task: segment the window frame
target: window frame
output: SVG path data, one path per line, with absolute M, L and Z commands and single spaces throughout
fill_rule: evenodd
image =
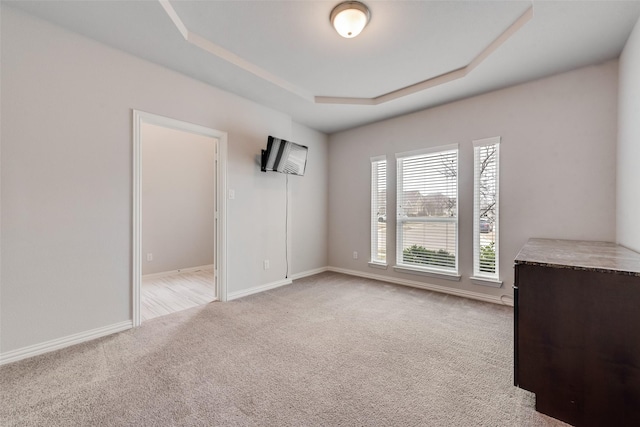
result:
M 496 287 L 501 286 L 500 275 L 500 265 L 499 261 L 500 257 L 499 230 L 500 217 L 499 212 L 500 196 L 500 154 L 501 136 L 486 138 L 473 141 L 473 149 L 474 155 L 473 159 L 474 165 L 473 194 L 474 192 L 473 209 L 473 273 L 471 280 L 478 284 Z M 485 271 L 481 271 L 480 264 L 482 240 L 481 238 L 480 215 L 480 192 L 481 188 L 480 151 L 483 147 L 492 146 L 493 144 L 496 148 L 495 155 L 495 211 L 492 231 L 494 235 L 495 269 L 494 273 L 489 273 Z
M 459 202 L 460 182 L 459 178 L 460 166 L 460 155 L 459 144 L 450 144 L 418 150 L 396 153 L 396 175 L 397 179 L 396 186 L 396 264 L 394 269 L 401 272 L 424 275 L 452 280 L 460 280 L 459 265 L 459 241 L 460 237 L 459 228 Z M 456 167 L 455 194 L 456 201 L 455 206 L 455 217 L 403 217 L 400 205 L 404 193 L 403 174 L 403 162 L 408 159 L 434 154 L 451 152 L 455 152 Z M 404 240 L 403 225 L 408 222 L 416 222 L 433 223 L 438 222 L 453 223 L 455 228 L 455 269 L 443 268 L 435 266 L 420 266 L 413 264 L 405 264 L 403 261 L 403 242 Z
M 386 155 L 370 157 L 370 164 L 371 178 L 370 182 L 371 188 L 370 196 L 371 200 L 370 225 L 370 257 L 369 266 L 386 268 L 388 260 L 387 252 L 388 230 L 388 226 L 385 230 L 385 237 L 384 241 L 385 247 L 385 254 L 384 259 L 377 256 L 379 252 L 379 223 L 378 212 L 380 207 L 379 192 L 380 186 L 378 165 L 383 163 L 385 167 L 384 180 L 384 189 L 388 199 L 387 189 L 388 171 L 388 164 Z M 385 199 L 384 210 L 386 216 L 388 211 Z M 388 216 L 386 223 L 388 225 Z

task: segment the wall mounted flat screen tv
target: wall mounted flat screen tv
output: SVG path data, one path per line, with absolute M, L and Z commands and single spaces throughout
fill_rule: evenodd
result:
M 307 161 L 308 147 L 301 145 L 282 139 L 269 136 L 266 150 L 262 150 L 261 161 L 261 169 L 263 172 L 272 171 L 280 172 L 285 174 L 304 175 Z

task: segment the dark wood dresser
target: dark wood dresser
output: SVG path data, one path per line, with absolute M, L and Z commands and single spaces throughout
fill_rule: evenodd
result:
M 539 239 L 530 239 L 515 258 L 514 314 L 515 324 L 514 384 L 536 394 L 536 410 L 576 426 L 640 426 L 640 254 L 612 243 Z

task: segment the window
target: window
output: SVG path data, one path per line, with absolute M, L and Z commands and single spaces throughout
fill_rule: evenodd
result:
M 496 281 L 499 281 L 499 247 L 498 243 L 499 221 L 499 205 L 498 201 L 499 189 L 499 151 L 500 137 L 478 140 L 473 142 L 474 148 L 474 277 Z
M 386 209 L 386 158 L 383 156 L 371 159 L 371 263 L 386 264 L 386 226 L 387 222 Z
M 434 150 L 397 154 L 397 230 L 396 261 L 399 268 L 452 275 L 457 275 L 458 269 L 458 150 L 456 146 L 439 147 Z

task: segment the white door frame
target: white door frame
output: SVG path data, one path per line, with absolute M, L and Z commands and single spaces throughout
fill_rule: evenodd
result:
M 133 327 L 141 325 L 141 299 L 142 255 L 142 194 L 141 190 L 142 178 L 141 124 L 146 123 L 197 134 L 217 139 L 216 160 L 215 170 L 216 176 L 215 215 L 215 248 L 214 252 L 215 262 L 215 298 L 220 301 L 227 301 L 226 254 L 226 219 L 227 167 L 227 133 L 202 126 L 133 109 L 133 228 L 132 263 L 133 267 L 132 276 L 132 307 Z

